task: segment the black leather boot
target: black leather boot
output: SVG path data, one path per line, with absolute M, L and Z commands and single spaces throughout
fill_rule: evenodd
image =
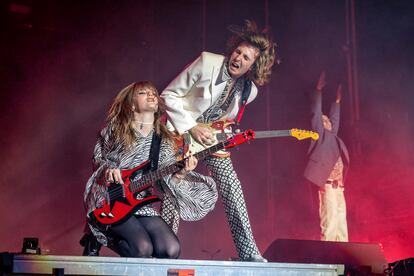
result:
M 93 234 L 84 234 L 80 241 L 81 246 L 85 247 L 84 248 L 82 255 L 85 256 L 99 256 L 99 252 L 101 248 L 102 245 L 98 242 Z

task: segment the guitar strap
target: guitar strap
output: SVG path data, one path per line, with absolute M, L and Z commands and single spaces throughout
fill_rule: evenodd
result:
M 157 170 L 158 166 L 159 157 L 161 140 L 162 140 L 162 136 L 157 134 L 156 133 L 154 129 L 154 133 L 152 139 L 149 157 L 150 161 L 150 166 L 142 173 L 145 173 L 149 171 L 153 171 Z M 157 180 L 157 185 L 160 187 L 162 187 L 160 180 Z
M 250 95 L 251 91 L 252 83 L 250 80 L 246 80 L 245 83 L 242 94 L 241 101 L 241 106 L 236 117 L 235 124 L 238 125 L 240 125 L 239 124 L 244 112 L 247 105 L 247 101 Z
M 144 174 L 150 171 L 155 171 L 158 167 L 159 154 L 160 150 L 160 146 L 162 138 L 161 136 L 156 134 L 155 129 L 153 134 L 149 156 L 150 164 L 149 166 L 145 166 L 142 170 L 142 174 Z M 132 179 L 136 178 L 134 177 L 140 172 L 138 171 L 135 172 L 131 174 L 131 179 Z
M 148 169 L 144 172 L 150 171 L 154 171 L 158 168 L 159 154 L 160 150 L 160 146 L 162 138 L 161 135 L 157 135 L 154 129 L 154 133 L 152 139 L 149 157 L 150 161 L 150 165 Z

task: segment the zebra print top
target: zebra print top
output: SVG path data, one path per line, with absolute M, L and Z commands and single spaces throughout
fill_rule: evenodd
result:
M 105 171 L 109 168 L 129 169 L 137 166 L 148 160 L 153 133 L 153 129 L 146 137 L 137 131 L 134 145 L 129 149 L 125 150 L 122 144 L 114 142 L 111 127 L 104 127 L 101 131 L 94 150 L 93 163 L 94 172 L 87 182 L 84 194 L 84 203 L 88 214 L 97 207 L 102 206 L 105 196 L 105 186 L 98 183 L 104 183 Z M 218 194 L 214 180 L 210 177 L 205 176 L 192 171 L 178 184 L 171 180 L 171 175 L 164 177 L 160 189 L 164 194 L 162 201 L 161 214 L 162 218 L 170 225 L 174 232 L 177 232 L 180 218 L 188 221 L 193 221 L 201 219 L 209 212 L 214 209 Z M 163 139 L 160 146 L 160 152 L 158 166 L 160 168 L 164 167 L 176 162 L 176 154 L 173 145 L 165 139 Z M 159 216 L 157 210 L 151 205 L 147 205 L 137 210 L 136 215 L 143 216 Z M 89 223 L 92 232 L 102 244 L 107 245 L 108 239 L 95 225 Z M 147 192 L 142 192 L 136 196 L 141 197 L 145 196 Z

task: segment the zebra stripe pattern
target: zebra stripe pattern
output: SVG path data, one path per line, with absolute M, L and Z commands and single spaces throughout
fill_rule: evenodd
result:
M 175 183 L 171 179 L 171 174 L 165 177 L 158 188 L 164 195 L 162 202 L 161 212 L 161 216 L 174 231 L 177 232 L 180 218 L 184 220 L 192 221 L 201 219 L 214 208 L 218 195 L 214 180 L 210 177 L 204 176 L 194 172 L 190 172 L 180 183 Z M 93 162 L 94 172 L 87 182 L 84 197 L 85 208 L 88 214 L 97 207 L 102 206 L 105 197 L 106 187 L 100 184 L 105 176 L 106 169 L 110 168 L 129 169 L 138 166 L 148 159 L 152 140 L 153 130 L 146 136 L 142 136 L 140 132 L 136 132 L 136 140 L 133 146 L 128 149 L 124 149 L 121 143 L 115 143 L 112 137 L 112 132 L 109 127 L 105 127 L 100 133 L 97 143 L 94 150 Z M 176 155 L 173 144 L 166 140 L 162 140 L 160 147 L 159 168 L 163 168 L 176 162 Z M 159 216 L 157 210 L 151 205 L 146 205 L 138 210 L 135 214 L 139 216 Z M 107 245 L 109 239 L 95 225 L 89 224 L 92 232 L 102 244 Z M 149 191 L 145 191 L 137 195 L 137 197 L 145 197 Z M 134 180 L 140 177 L 138 174 Z

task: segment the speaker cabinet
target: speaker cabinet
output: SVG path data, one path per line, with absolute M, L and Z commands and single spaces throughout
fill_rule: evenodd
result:
M 407 258 L 409 259 L 400 260 L 389 264 L 389 268 L 387 272 L 388 274 L 386 275 L 401 276 L 410 276 L 414 275 L 414 258 Z
M 298 263 L 333 264 L 345 264 L 345 271 L 353 271 L 351 270 L 365 271 L 369 273 L 382 274 L 387 267 L 387 262 L 383 253 L 379 245 L 370 243 L 333 242 L 308 240 L 278 239 L 271 244 L 264 253 L 264 257 L 273 262 Z

